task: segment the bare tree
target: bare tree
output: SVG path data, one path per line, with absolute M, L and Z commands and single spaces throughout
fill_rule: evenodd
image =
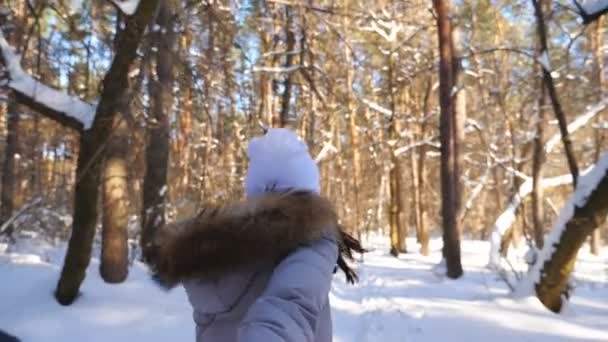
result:
M 547 40 L 547 31 L 545 23 L 543 7 L 540 0 L 532 0 L 537 26 L 537 34 L 540 46 L 540 58 L 542 67 L 543 81 L 544 86 L 547 90 L 552 106 L 555 115 L 557 119 L 565 152 L 570 170 L 573 178 L 573 187 L 576 188 L 577 179 L 579 174 L 579 170 L 572 146 L 572 144 L 567 127 L 566 117 L 558 97 L 557 92 L 550 69 L 550 62 L 548 45 Z
M 97 219 L 97 203 L 104 144 L 110 139 L 113 129 L 112 125 L 114 116 L 118 114 L 121 108 L 121 98 L 128 92 L 129 86 L 128 79 L 129 69 L 137 55 L 137 48 L 148 24 L 151 20 L 158 4 L 158 0 L 142 1 L 133 15 L 126 18 L 125 28 L 120 34 L 114 59 L 103 81 L 103 88 L 96 111 L 94 122 L 90 130 L 83 132 L 80 139 L 80 149 L 76 174 L 77 180 L 74 201 L 74 213 L 72 233 L 61 274 L 55 293 L 56 298 L 60 304 L 69 305 L 76 299 L 88 265 L 90 260 L 92 245 Z

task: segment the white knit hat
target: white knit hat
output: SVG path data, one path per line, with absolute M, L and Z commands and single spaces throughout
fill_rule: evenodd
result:
M 319 193 L 320 189 L 318 167 L 309 154 L 306 144 L 291 130 L 284 128 L 271 128 L 265 135 L 253 138 L 249 143 L 248 150 L 249 166 L 245 181 L 245 188 L 248 198 L 268 191 L 297 190 L 305 190 Z

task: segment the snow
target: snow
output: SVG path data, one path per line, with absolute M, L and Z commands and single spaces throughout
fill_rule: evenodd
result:
M 273 67 L 259 66 L 255 66 L 253 69 L 254 72 L 278 73 L 290 73 L 298 70 L 302 67 L 299 65 L 292 65 L 294 66 L 286 67 Z
M 543 68 L 547 71 L 551 71 L 550 60 L 547 50 L 544 50 L 539 60 L 539 62 Z
M 585 12 L 585 14 L 590 15 L 592 15 L 601 12 L 607 8 L 608 8 L 608 0 L 575 0 Z
M 533 178 L 528 178 L 520 187 L 517 194 L 511 200 L 507 208 L 498 218 L 495 222 L 492 234 L 491 235 L 491 245 L 489 265 L 491 267 L 495 267 L 499 265 L 500 259 L 500 247 L 502 237 L 516 220 L 516 214 L 517 210 L 521 204 L 523 199 L 531 193 L 533 189 Z M 572 178 L 571 174 L 564 175 L 548 178 L 542 180 L 542 187 L 545 188 L 569 184 L 572 182 Z
M 121 11 L 127 15 L 133 15 L 135 12 L 139 4 L 140 0 L 111 0 Z
M 559 217 L 551 230 L 550 234 L 546 237 L 544 247 L 540 252 L 535 264 L 532 267 L 527 277 L 519 285 L 516 293 L 520 296 L 524 296 L 532 294 L 534 290 L 534 285 L 540 281 L 542 267 L 552 256 L 563 232 L 565 231 L 566 225 L 574 215 L 576 207 L 583 207 L 586 203 L 589 196 L 596 188 L 608 171 L 608 153 L 602 156 L 596 165 L 585 170 L 578 179 L 577 186 L 574 192 L 570 197 L 562 209 Z
M 332 145 L 330 140 L 329 140 L 324 143 L 324 144 L 321 150 L 314 159 L 314 161 L 318 164 L 322 161 L 328 156 L 333 153 L 337 153 L 338 151 L 336 147 Z
M 388 116 L 392 115 L 392 111 L 389 109 L 384 107 L 377 103 L 364 98 L 361 99 L 361 101 L 371 109 Z
M 6 69 L 9 75 L 10 79 L 8 86 L 18 92 L 33 99 L 33 100 L 46 106 L 57 112 L 62 113 L 77 120 L 82 124 L 84 129 L 89 129 L 93 122 L 95 115 L 96 107 L 81 100 L 75 97 L 47 86 L 32 77 L 22 70 L 20 63 L 20 58 L 6 40 L 1 31 L 0 34 L 0 46 L 5 62 Z
M 462 252 L 465 274 L 460 280 L 450 280 L 432 271 L 441 259 L 441 240 L 431 240 L 431 256 L 425 257 L 417 253 L 413 238 L 407 241 L 412 253 L 395 258 L 388 255 L 388 240 L 372 234 L 365 242 L 365 246 L 372 249 L 358 268 L 361 282 L 354 286 L 345 283 L 342 273 L 336 275 L 330 296 L 334 325 L 334 342 L 395 341 L 477 341 L 489 339 L 493 342 L 520 341 L 544 342 L 555 341 L 608 341 L 608 266 L 608 249 L 602 250 L 602 257 L 595 257 L 584 251 L 580 253 L 576 271 L 577 286 L 566 313 L 557 315 L 545 309 L 539 301 L 532 297 L 520 299 L 510 297 L 508 287 L 484 265 L 489 246 L 485 241 L 463 241 Z M 143 266 L 135 261 L 125 283 L 114 285 L 104 284 L 98 273 L 98 259 L 94 258 L 88 270 L 81 296 L 71 307 L 57 305 L 52 297 L 65 247 L 54 247 L 36 240 L 28 240 L 9 247 L 0 246 L 0 328 L 28 342 L 55 341 L 149 341 L 194 341 L 194 329 L 190 308 L 183 290 L 178 288 L 166 293 L 150 281 Z
M 593 106 L 588 107 L 586 112 L 578 117 L 567 126 L 567 132 L 572 133 L 584 126 L 594 117 L 599 113 L 603 111 L 608 105 L 608 98 L 605 98 Z M 561 143 L 561 134 L 558 132 L 553 136 L 546 142 L 544 147 L 545 153 L 549 154 L 560 141 Z

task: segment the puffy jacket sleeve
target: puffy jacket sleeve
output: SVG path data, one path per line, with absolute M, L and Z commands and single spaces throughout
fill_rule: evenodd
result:
M 338 255 L 337 242 L 329 238 L 325 238 L 306 246 L 302 246 L 287 257 L 276 267 L 263 294 L 256 300 L 239 326 L 238 336 L 240 342 L 310 342 L 314 340 L 319 313 L 327 302 L 333 276 L 333 272 Z

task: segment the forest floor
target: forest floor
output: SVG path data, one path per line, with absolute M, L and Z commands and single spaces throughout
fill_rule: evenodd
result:
M 575 292 L 563 313 L 557 315 L 548 311 L 535 298 L 515 299 L 511 297 L 506 283 L 495 273 L 485 267 L 488 261 L 489 243 L 480 241 L 463 241 L 462 249 L 465 274 L 460 280 L 451 280 L 444 277 L 436 266 L 440 260 L 441 240 L 432 240 L 430 256 L 424 257 L 415 252 L 415 241 L 407 240 L 413 252 L 394 258 L 386 254 L 387 242 L 384 238 L 366 239 L 366 246 L 371 249 L 359 267 L 360 283 L 354 286 L 346 284 L 341 274 L 337 274 L 330 297 L 334 319 L 334 342 L 393 341 L 474 341 L 489 340 L 493 342 L 512 341 L 608 341 L 608 249 L 604 249 L 600 257 L 590 255 L 585 247 L 580 253 L 575 275 Z M 194 341 L 191 313 L 184 291 L 180 288 L 165 293 L 150 281 L 144 267 L 136 262 L 132 267 L 127 282 L 117 285 L 104 284 L 98 273 L 98 259 L 93 260 L 82 288 L 82 295 L 72 306 L 62 307 L 53 300 L 52 293 L 60 271 L 64 248 L 54 247 L 37 239 L 28 239 L 9 247 L 0 244 L 0 329 L 17 336 L 24 342 L 55 341 L 113 341 Z M 522 267 L 523 250 L 516 250 L 513 259 L 515 268 Z

